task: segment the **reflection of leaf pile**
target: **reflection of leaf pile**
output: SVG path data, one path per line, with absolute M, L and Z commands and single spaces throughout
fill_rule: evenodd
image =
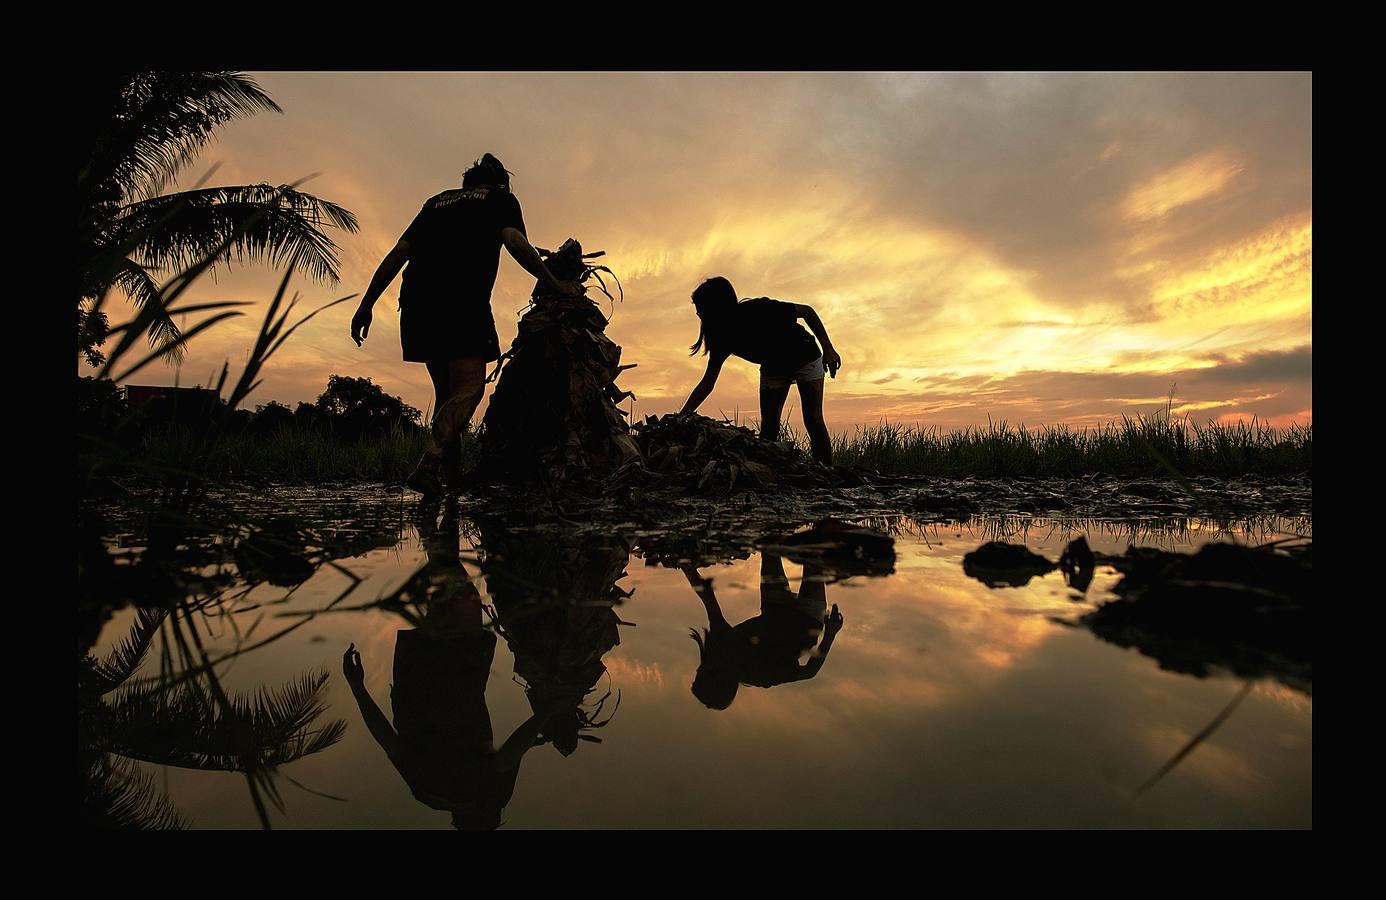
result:
M 870 528 L 827 517 L 808 529 L 790 534 L 772 534 L 764 536 L 755 543 L 760 552 L 781 556 L 799 564 L 815 566 L 823 576 L 836 580 L 854 575 L 886 576 L 893 573 L 896 556 L 893 537 Z
M 566 755 L 574 750 L 578 740 L 598 740 L 581 732 L 604 726 L 616 709 L 605 710 L 612 692 L 590 699 L 607 670 L 601 657 L 620 643 L 619 628 L 623 623 L 613 608 L 631 595 L 616 583 L 626 576 L 629 549 L 622 543 L 597 536 L 553 535 L 489 529 L 483 524 L 485 555 L 482 566 L 496 613 L 496 630 L 505 638 L 514 656 L 515 675 L 522 681 L 534 712 L 546 715 L 543 737 Z

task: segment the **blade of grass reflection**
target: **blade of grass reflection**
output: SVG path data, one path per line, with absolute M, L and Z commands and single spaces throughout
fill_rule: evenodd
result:
M 344 803 L 349 802 L 346 798 L 313 789 L 304 785 L 286 773 L 281 773 L 287 781 L 299 789 L 316 796 Z
M 1133 799 L 1137 799 L 1156 784 L 1194 749 L 1214 732 L 1230 715 L 1252 689 L 1254 682 L 1248 680 L 1233 699 L 1207 726 L 1194 736 L 1163 766 L 1149 779 L 1137 789 L 1133 795 Z
M 333 611 L 342 600 L 358 587 L 359 583 L 353 583 L 323 608 L 305 612 L 302 620 L 287 627 L 257 643 L 235 649 L 213 660 L 205 659 L 203 665 L 191 664 L 173 680 L 175 684 L 194 678 L 203 671 L 212 671 L 216 666 L 274 642 L 309 623 L 318 615 Z

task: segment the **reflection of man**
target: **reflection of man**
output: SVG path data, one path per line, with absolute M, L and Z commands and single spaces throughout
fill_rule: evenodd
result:
M 726 709 L 732 704 L 740 684 L 767 687 L 812 678 L 819 672 L 844 621 L 835 603 L 827 615 L 825 586 L 816 567 L 805 565 L 798 595 L 790 591 L 780 557 L 766 553 L 761 556 L 761 615 L 733 627 L 722 614 L 711 585 L 692 565 L 682 569 L 705 606 L 710 626 L 701 636 L 695 629 L 692 633 L 700 648 L 700 663 L 692 687 L 693 694 L 711 709 Z M 806 649 L 814 649 L 808 662 L 800 665 L 799 658 Z
M 343 670 L 369 731 L 385 751 L 418 800 L 431 808 L 451 812 L 453 825 L 459 828 L 496 828 L 503 808 L 511 799 L 523 754 L 535 744 L 544 717 L 537 712 L 517 729 L 498 751 L 495 747 L 485 694 L 496 645 L 496 635 L 483 626 L 481 597 L 458 558 L 458 537 L 456 517 L 444 516 L 444 527 L 428 538 L 429 562 L 399 594 L 413 594 L 425 611 L 421 618 L 406 614 L 418 627 L 397 632 L 391 698 L 394 717 L 393 728 L 366 689 L 360 653 L 351 645 L 343 656 Z
M 374 304 L 407 261 L 400 297 L 400 330 L 404 361 L 425 363 L 435 390 L 431 440 L 407 484 L 426 495 L 440 493 L 443 465 L 453 468 L 460 460 L 460 440 L 484 392 L 485 364 L 501 356 L 490 304 L 502 244 L 521 266 L 555 294 L 581 294 L 580 284 L 556 281 L 528 240 L 520 204 L 510 191 L 509 174 L 497 158 L 487 153 L 463 175 L 463 186 L 431 197 L 391 251 L 379 265 L 351 323 L 351 336 L 359 346 L 368 334 Z

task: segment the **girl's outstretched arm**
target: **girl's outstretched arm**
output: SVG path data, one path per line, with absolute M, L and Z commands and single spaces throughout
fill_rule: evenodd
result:
M 704 604 L 709 620 L 709 627 L 714 630 L 732 628 L 726 620 L 714 594 L 711 581 L 702 577 L 695 566 L 687 565 L 681 568 L 688 581 Z
M 843 619 L 835 603 L 829 614 L 824 617 L 824 632 L 819 644 L 812 653 L 809 661 L 800 667 L 796 674 L 795 680 L 804 680 L 814 677 L 822 667 L 838 632 L 841 630 Z
M 703 377 L 695 387 L 681 410 L 680 415 L 695 412 L 701 404 L 711 393 L 719 376 L 721 368 L 727 358 L 726 354 L 711 353 L 709 357 L 707 368 Z
M 798 317 L 804 319 L 821 344 L 823 350 L 824 364 L 831 376 L 835 378 L 836 372 L 841 367 L 841 358 L 834 348 L 824 325 L 815 310 L 810 306 L 803 304 L 794 304 Z

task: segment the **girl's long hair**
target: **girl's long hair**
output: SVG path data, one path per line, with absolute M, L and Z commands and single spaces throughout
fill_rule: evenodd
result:
M 690 355 L 697 355 L 700 349 L 705 355 L 715 346 L 719 351 L 725 348 L 729 342 L 730 315 L 738 303 L 736 292 L 727 278 L 719 276 L 707 278 L 692 294 L 692 300 L 700 320 L 700 328 L 697 341 L 690 347 Z

